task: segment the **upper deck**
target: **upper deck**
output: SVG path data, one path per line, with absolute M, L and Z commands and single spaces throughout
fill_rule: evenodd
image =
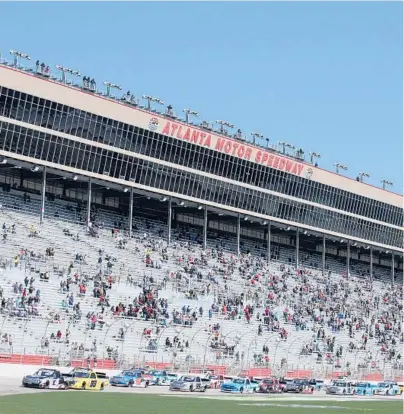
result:
M 314 166 L 306 162 L 279 153 L 271 149 L 264 148 L 245 141 L 240 140 L 175 119 L 128 104 L 123 101 L 112 99 L 97 93 L 84 90 L 77 86 L 63 84 L 55 80 L 40 77 L 31 72 L 22 71 L 10 66 L 0 65 L 0 85 L 21 92 L 117 121 L 170 136 L 176 139 L 189 141 L 202 147 L 207 147 L 212 150 L 224 153 L 259 164 L 300 176 L 327 185 L 401 208 L 403 207 L 403 196 Z

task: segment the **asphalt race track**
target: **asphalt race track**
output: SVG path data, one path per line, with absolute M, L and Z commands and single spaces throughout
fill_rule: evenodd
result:
M 197 398 L 220 399 L 239 399 L 252 401 L 265 401 L 269 399 L 272 401 L 296 401 L 300 400 L 321 401 L 374 401 L 397 400 L 401 397 L 369 396 L 365 397 L 359 396 L 338 396 L 328 395 L 323 392 L 319 392 L 311 395 L 282 394 L 280 395 L 246 394 L 242 395 L 226 394 L 222 393 L 218 390 L 209 390 L 205 393 L 182 393 L 169 391 L 167 386 L 152 386 L 145 389 L 141 388 L 129 388 L 113 387 L 109 386 L 102 392 L 114 392 L 148 394 L 153 394 L 170 397 L 189 397 L 190 395 Z M 0 396 L 16 394 L 46 392 L 84 392 L 82 391 L 67 391 L 43 390 L 21 387 L 21 379 L 3 377 L 0 373 Z M 87 393 L 92 391 L 83 391 Z

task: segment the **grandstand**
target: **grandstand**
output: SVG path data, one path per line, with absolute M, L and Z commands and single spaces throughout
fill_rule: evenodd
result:
M 64 364 L 115 367 L 150 364 L 188 370 L 213 367 L 233 374 L 244 370 L 313 376 L 337 375 L 345 373 L 393 378 L 402 371 L 403 196 L 363 183 L 364 176 L 353 179 L 318 168 L 313 155 L 307 163 L 302 150 L 290 154 L 266 143 L 249 142 L 240 130 L 231 135 L 232 124 L 221 122 L 218 132 L 208 123 L 197 125 L 191 122 L 192 111 L 186 111 L 186 121 L 180 120 L 170 106 L 163 115 L 152 108 L 150 99 L 145 107 L 130 93 L 117 98 L 111 95 L 111 85 L 102 93 L 88 76 L 79 84 L 69 79 L 79 75 L 62 67 L 60 80 L 46 64 L 23 68 L 15 52 L 13 61 L 0 60 L 0 210 L 2 215 L 0 293 L 0 355 L 3 360 L 19 363 Z

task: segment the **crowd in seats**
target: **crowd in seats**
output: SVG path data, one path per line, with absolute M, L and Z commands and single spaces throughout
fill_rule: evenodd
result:
M 1 313 L 7 333 L 16 328 L 12 321 L 29 320 L 26 333 L 14 333 L 13 347 L 22 347 L 24 334 L 32 336 L 23 347 L 31 353 L 44 352 L 62 357 L 105 358 L 120 360 L 136 355 L 144 359 L 151 353 L 159 354 L 159 358 L 169 362 L 175 355 L 182 355 L 188 361 L 207 347 L 207 360 L 237 366 L 276 366 L 279 370 L 292 363 L 310 366 L 330 366 L 356 369 L 361 366 L 377 369 L 380 359 L 394 367 L 402 367 L 402 292 L 399 285 L 350 276 L 332 268 L 324 275 L 315 268 L 302 265 L 298 270 L 286 260 L 269 263 L 259 254 L 245 253 L 238 257 L 222 247 L 232 245 L 230 240 L 209 240 L 208 250 L 200 249 L 199 238 L 192 229 L 174 229 L 170 247 L 163 238 L 166 228 L 156 221 L 136 219 L 133 237 L 129 239 L 124 231 L 125 218 L 99 208 L 92 210 L 93 229 L 97 229 L 97 237 L 76 221 L 76 208 L 63 209 L 71 221 L 59 221 L 63 207 L 56 208 L 60 217 L 48 217 L 40 227 L 36 218 L 23 209 L 10 209 L 10 204 L 3 200 L 4 217 L 3 234 L 7 234 L 0 247 L 3 270 L 0 277 Z M 277 254 L 280 259 L 291 256 L 278 245 Z M 247 240 L 243 240 L 245 250 L 255 251 Z M 30 202 L 20 202 L 21 207 L 36 202 L 34 196 Z M 304 262 L 316 260 L 307 253 Z

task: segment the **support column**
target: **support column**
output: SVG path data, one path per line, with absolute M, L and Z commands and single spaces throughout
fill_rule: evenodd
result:
M 207 237 L 208 219 L 208 215 L 207 206 L 205 206 L 204 209 L 203 229 L 203 249 L 206 250 L 207 246 Z
M 347 280 L 349 279 L 350 273 L 350 242 L 348 239 L 347 244 L 347 258 L 346 262 L 347 270 Z
M 240 255 L 240 238 L 241 226 L 240 219 L 240 215 L 238 212 L 237 219 L 237 230 L 236 235 L 237 239 L 236 244 L 237 242 L 237 254 Z
M 129 238 L 133 237 L 132 236 L 133 217 L 133 188 L 131 188 L 130 191 L 129 212 Z
M 267 240 L 267 260 L 269 264 L 271 261 L 271 222 L 268 223 Z
M 45 207 L 46 191 L 46 167 L 45 165 L 43 169 L 42 182 L 41 201 L 40 221 L 40 224 L 43 224 L 44 220 Z
M 325 266 L 325 261 L 326 257 L 325 255 L 326 247 L 325 234 L 323 234 L 323 238 L 322 243 L 323 247 L 322 252 L 322 271 L 324 277 L 326 271 Z
M 171 196 L 168 201 L 168 245 L 172 244 L 171 243 L 171 231 L 172 213 L 172 201 Z
M 395 278 L 395 272 L 394 263 L 395 265 L 394 260 L 395 262 L 394 252 L 392 252 L 392 265 L 391 270 L 392 280 L 392 284 L 394 284 Z
M 299 266 L 299 228 L 297 228 L 296 231 L 296 269 L 298 272 Z
M 370 278 L 372 282 L 373 280 L 373 248 L 374 247 L 370 246 Z
M 89 178 L 88 187 L 88 191 L 87 210 L 87 228 L 90 228 L 91 224 L 91 207 L 92 189 L 92 180 L 93 179 Z

